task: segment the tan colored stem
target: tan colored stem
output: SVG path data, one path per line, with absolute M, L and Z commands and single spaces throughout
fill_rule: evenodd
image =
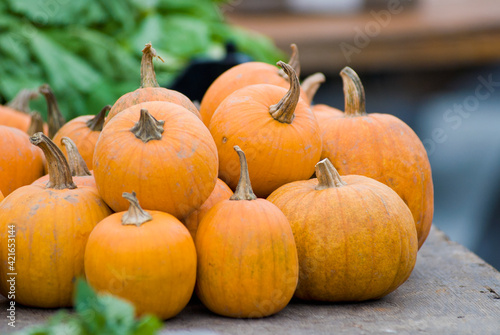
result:
M 322 83 L 324 83 L 326 79 L 324 74 L 320 72 L 318 72 L 309 76 L 303 81 L 301 85 L 302 89 L 306 94 L 308 98 L 310 103 L 313 101 L 314 97 Z
M 105 105 L 101 110 L 98 114 L 97 114 L 91 119 L 86 122 L 87 127 L 89 127 L 91 131 L 102 131 L 103 126 L 104 124 L 106 113 L 111 109 L 111 105 Z
M 330 161 L 326 158 L 316 164 L 315 168 L 315 172 L 318 180 L 318 185 L 314 188 L 317 190 L 321 190 L 329 188 L 340 187 L 346 185 L 346 184 L 341 178 L 338 172 Z
M 16 110 L 28 113 L 30 112 L 29 104 L 30 100 L 36 99 L 39 95 L 40 94 L 36 91 L 27 89 L 22 89 L 24 90 L 19 91 L 17 95 L 7 104 L 7 106 Z
M 269 111 L 273 118 L 279 122 L 284 123 L 291 124 L 294 118 L 294 114 L 300 95 L 300 84 L 298 78 L 295 74 L 295 72 L 291 66 L 281 61 L 277 63 L 288 75 L 290 79 L 290 89 L 285 95 L 277 104 L 270 106 Z
M 59 129 L 65 124 L 65 120 L 60 110 L 58 105 L 57 100 L 52 90 L 48 84 L 45 84 L 39 87 L 39 91 L 45 98 L 47 102 L 48 125 L 49 127 L 49 137 L 52 139 Z
M 300 77 L 301 68 L 300 66 L 299 51 L 297 45 L 293 43 L 290 46 L 292 50 L 292 53 L 288 62 L 289 65 L 294 69 L 297 76 L 298 77 Z M 282 69 L 279 70 L 279 75 L 284 78 L 284 79 L 289 80 L 289 75 Z
M 31 136 L 38 132 L 43 132 L 43 120 L 39 112 L 34 111 L 32 112 L 31 113 L 31 119 L 29 127 L 27 130 L 27 135 Z
M 147 43 L 142 51 L 143 55 L 142 54 L 141 67 L 141 88 L 154 87 L 160 87 L 157 81 L 156 76 L 154 69 L 153 58 L 157 58 L 164 62 L 164 61 L 161 57 L 157 55 L 156 50 L 153 48 L 151 43 Z
M 365 94 L 363 86 L 358 75 L 353 69 L 349 67 L 345 67 L 340 73 L 343 81 L 343 86 L 345 101 L 345 113 L 346 117 L 352 117 L 366 115 L 365 106 Z
M 61 190 L 64 189 L 75 189 L 76 187 L 73 181 L 70 168 L 64 155 L 60 149 L 45 135 L 41 132 L 39 132 L 30 137 L 30 142 L 42 149 L 46 158 L 48 166 L 49 181 L 47 184 L 46 188 Z
M 65 147 L 68 159 L 68 163 L 71 171 L 72 176 L 92 176 L 84 160 L 79 152 L 77 147 L 75 143 L 71 139 L 67 137 L 62 137 L 61 144 Z
M 150 213 L 146 212 L 141 208 L 135 192 L 129 193 L 125 192 L 122 193 L 122 197 L 129 201 L 130 205 L 128 211 L 123 214 L 121 220 L 122 225 L 135 225 L 139 227 L 144 223 L 153 219 Z
M 245 154 L 238 146 L 234 146 L 234 150 L 238 153 L 240 164 L 240 176 L 238 184 L 234 193 L 230 198 L 230 200 L 253 200 L 257 199 L 257 198 L 252 189 L 249 175 L 248 166 Z
M 149 142 L 151 140 L 159 140 L 162 138 L 162 134 L 164 130 L 163 126 L 165 121 L 163 120 L 157 120 L 145 109 L 141 109 L 140 113 L 140 118 L 138 122 L 130 129 L 136 137 L 140 139 L 145 143 Z

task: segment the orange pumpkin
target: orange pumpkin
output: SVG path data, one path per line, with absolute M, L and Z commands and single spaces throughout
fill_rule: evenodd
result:
M 0 191 L 0 203 L 4 198 L 3 193 Z
M 9 195 L 11 192 L 20 187 L 31 183 L 44 174 L 44 162 L 43 155 L 40 149 L 32 145 L 29 141 L 29 136 L 24 132 L 16 128 L 4 126 L 0 126 L 0 148 L 2 153 L 0 156 L 0 189 L 5 196 Z
M 112 106 L 108 105 L 103 107 L 97 115 L 86 115 L 80 116 L 64 124 L 54 136 L 53 140 L 60 149 L 62 149 L 61 139 L 64 137 L 68 137 L 73 140 L 78 148 L 80 153 L 89 169 L 93 169 L 93 156 L 95 145 L 102 130 L 106 114 Z
M 153 314 L 162 319 L 168 319 L 178 314 L 188 303 L 193 293 L 196 277 L 196 250 L 192 239 L 189 233 L 179 220 L 169 214 L 157 211 L 144 211 L 140 206 L 134 192 L 122 194 L 124 198 L 131 202 L 127 212 L 116 213 L 106 218 L 97 225 L 89 237 L 85 252 L 85 272 L 89 284 L 97 290 L 113 294 L 132 302 L 138 315 L 147 314 Z
M 202 206 L 190 214 L 184 221 L 185 226 L 187 227 L 194 241 L 196 234 L 199 224 L 208 211 L 216 204 L 223 200 L 229 199 L 233 193 L 231 189 L 221 180 L 218 178 L 214 189 L 207 200 L 203 204 Z
M 112 107 L 107 117 L 106 117 L 104 125 L 106 126 L 113 117 L 124 110 L 134 105 L 145 102 L 152 101 L 162 101 L 175 103 L 187 109 L 199 118 L 201 118 L 200 113 L 191 101 L 191 100 L 181 93 L 176 91 L 160 87 L 156 79 L 156 75 L 154 71 L 153 58 L 158 58 L 163 61 L 162 58 L 157 55 L 156 51 L 149 42 L 142 51 L 143 53 L 141 64 L 141 87 L 134 91 L 127 93 L 118 99 Z
M 386 114 L 366 114 L 365 109 L 365 99 L 363 87 L 356 73 L 351 68 L 344 68 L 341 73 L 344 84 L 345 104 L 345 116 L 337 118 L 331 118 L 323 128 L 323 147 L 322 158 L 329 158 L 341 175 L 354 174 L 364 175 L 377 180 L 387 185 L 396 191 L 412 211 L 414 218 L 419 240 L 419 248 L 423 244 L 429 232 L 432 223 L 433 211 L 433 185 L 431 169 L 425 148 L 413 130 L 399 119 L 394 116 Z
M 4 106 L 0 106 L 0 125 L 8 126 L 16 128 L 21 130 L 26 133 L 31 123 L 31 119 L 29 105 L 29 101 L 33 99 L 38 97 L 38 92 L 30 90 L 25 89 L 20 91 L 14 99 L 8 104 Z
M 204 123 L 208 127 L 213 114 L 225 98 L 235 91 L 244 87 L 256 84 L 270 84 L 279 86 L 285 88 L 289 88 L 290 84 L 287 74 L 275 66 L 270 64 L 259 62 L 247 62 L 233 67 L 222 74 L 211 84 L 202 99 L 200 109 L 201 118 Z M 300 74 L 300 65 L 297 45 L 291 44 L 292 54 L 289 63 L 294 69 L 298 77 Z
M 257 199 L 250 184 L 247 163 L 243 152 L 236 146 L 241 163 L 241 178 L 236 191 L 230 199 L 218 203 L 207 213 L 200 223 L 195 242 L 198 258 L 198 267 L 196 288 L 198 296 L 204 305 L 213 312 L 224 316 L 242 318 L 256 318 L 275 314 L 284 308 L 292 297 L 297 284 L 298 274 L 298 265 L 297 252 L 292 232 L 287 219 L 279 209 L 265 199 Z
M 228 96 L 221 104 L 212 118 L 209 128 L 217 146 L 220 161 L 219 170 L 219 177 L 226 182 L 233 190 L 236 186 L 239 175 L 237 159 L 231 154 L 233 146 L 237 144 L 247 153 L 250 169 L 250 175 L 255 193 L 260 197 L 265 197 L 280 186 L 290 182 L 309 178 L 314 173 L 314 167 L 321 154 L 321 138 L 317 122 L 307 103 L 300 96 L 298 77 L 294 73 L 293 68 L 285 63 L 279 63 L 291 79 L 289 90 L 273 85 L 263 84 L 248 86 L 241 89 Z
M 370 178 L 354 175 L 340 177 L 330 161 L 326 159 L 316 165 L 317 179 L 294 182 L 283 186 L 271 194 L 267 199 L 281 209 L 290 222 L 297 246 L 299 262 L 299 282 L 295 295 L 301 299 L 331 301 L 360 301 L 379 298 L 388 294 L 401 285 L 410 275 L 416 261 L 418 246 L 417 236 L 411 212 L 398 195 L 389 187 Z
M 47 186 L 31 185 L 19 188 L 3 200 L 0 205 L 0 244 L 5 247 L 10 241 L 9 231 L 15 231 L 15 270 L 16 302 L 28 306 L 48 308 L 72 306 L 74 279 L 84 275 L 84 250 L 89 234 L 96 224 L 112 212 L 93 189 L 85 187 L 76 187 L 72 180 L 69 167 L 61 151 L 43 133 L 37 133 L 29 139 L 43 150 L 49 163 L 50 180 Z M 0 292 L 6 297 L 9 291 L 8 271 L 0 271 Z M 7 247 L 0 249 L 0 263 L 7 264 L 9 257 Z
M 48 131 L 49 137 L 52 139 L 57 132 L 65 123 L 65 119 L 62 114 L 59 108 L 57 100 L 51 88 L 48 84 L 44 84 L 39 87 L 39 92 L 43 95 L 46 100 L 47 104 Z
M 176 104 L 156 101 L 135 105 L 117 115 L 104 128 L 96 145 L 94 156 L 94 174 L 99 192 L 108 205 L 116 212 L 128 209 L 127 201 L 120 196 L 124 191 L 137 190 L 142 207 L 149 210 L 161 210 L 182 219 L 201 206 L 209 196 L 216 184 L 218 163 L 216 146 L 207 129 L 199 119 L 184 108 Z

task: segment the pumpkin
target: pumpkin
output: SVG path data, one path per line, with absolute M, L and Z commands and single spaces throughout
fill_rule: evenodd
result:
M 4 198 L 3 193 L 0 191 L 0 203 Z
M 102 130 L 106 114 L 112 106 L 108 105 L 103 107 L 97 115 L 84 115 L 76 118 L 63 125 L 55 135 L 53 140 L 60 149 L 62 149 L 62 144 L 61 140 L 63 137 L 67 137 L 71 138 L 79 149 L 79 151 L 89 169 L 93 169 L 93 157 L 95 145 Z
M 313 104 L 311 108 L 317 120 L 321 130 L 325 122 L 333 117 L 339 117 L 344 115 L 342 111 L 336 108 L 329 106 L 325 104 Z M 312 102 L 316 93 L 320 86 L 326 79 L 323 73 L 318 72 L 309 76 L 303 81 L 301 85 L 303 90 L 305 91 L 310 103 Z
M 41 133 L 37 133 L 30 138 L 31 142 L 41 148 L 45 154 L 49 163 L 50 180 L 46 187 L 37 185 L 30 185 L 17 189 L 0 203 L 0 244 L 5 247 L 10 241 L 9 231 L 15 231 L 15 269 L 10 270 L 16 274 L 16 303 L 28 306 L 48 308 L 72 306 L 74 279 L 84 275 L 84 249 L 89 235 L 95 224 L 112 213 L 94 190 L 86 187 L 76 187 L 72 179 L 69 167 L 62 152 L 48 137 Z M 0 271 L 0 292 L 6 297 L 9 290 L 8 271 Z M 9 256 L 7 247 L 0 249 L 0 262 L 6 266 Z
M 208 211 L 216 204 L 223 200 L 229 199 L 233 193 L 231 189 L 221 180 L 218 178 L 214 189 L 207 200 L 202 204 L 202 206 L 193 212 L 187 217 L 185 218 L 184 223 L 188 229 L 194 241 L 199 224 Z
M 201 206 L 210 195 L 216 184 L 218 166 L 217 151 L 215 144 L 207 129 L 198 118 L 181 106 L 172 103 L 155 101 L 135 105 L 115 116 L 103 129 L 96 145 L 93 163 L 96 182 L 99 192 L 108 205 L 116 212 L 127 210 L 127 201 L 120 196 L 124 192 L 136 189 L 142 208 L 163 211 L 182 219 Z
M 387 185 L 396 191 L 412 211 L 419 240 L 419 248 L 423 244 L 429 232 L 432 223 L 433 211 L 433 185 L 431 169 L 426 151 L 421 141 L 412 129 L 402 121 L 394 116 L 387 114 L 367 114 L 365 110 L 365 100 L 364 89 L 358 76 L 352 69 L 347 67 L 340 71 L 344 84 L 345 104 L 345 116 L 331 119 L 327 123 L 323 123 L 323 147 L 322 158 L 329 158 L 341 175 L 352 174 L 363 175 L 377 180 Z
M 44 84 L 39 87 L 39 92 L 43 95 L 46 100 L 47 104 L 48 131 L 49 138 L 53 138 L 57 132 L 65 123 L 65 119 L 61 113 L 58 104 L 57 100 L 51 88 L 48 84 Z
M 153 62 L 153 58 L 157 58 L 163 61 L 161 57 L 157 55 L 156 50 L 152 47 L 151 43 L 147 43 L 142 51 L 143 54 L 141 64 L 141 87 L 132 92 L 127 93 L 118 99 L 112 107 L 107 116 L 104 125 L 106 126 L 113 117 L 122 111 L 134 105 L 145 102 L 152 101 L 162 101 L 175 103 L 187 109 L 199 118 L 201 117 L 199 112 L 190 99 L 181 93 L 176 91 L 160 87 L 156 79 Z
M 316 165 L 316 179 L 294 182 L 283 186 L 271 194 L 267 199 L 281 209 L 290 222 L 297 246 L 299 262 L 299 280 L 295 295 L 301 299 L 343 302 L 348 301 L 359 301 L 381 298 L 396 289 L 409 277 L 416 262 L 418 246 L 417 236 L 411 212 L 399 196 L 389 187 L 368 177 L 355 175 L 340 176 L 328 159 L 324 159 Z
M 92 187 L 97 193 L 97 187 L 93 176 L 79 152 L 75 144 L 71 139 L 67 137 L 63 137 L 61 140 L 62 144 L 66 149 L 67 155 L 67 159 L 68 163 L 75 185 L 80 186 L 85 186 Z M 50 179 L 50 175 L 48 174 L 38 179 L 31 184 L 45 186 Z
M 22 89 L 10 103 L 4 106 L 0 106 L 0 125 L 8 126 L 16 128 L 22 130 L 23 132 L 27 132 L 29 128 L 31 123 L 31 119 L 29 105 L 29 101 L 38 97 L 38 92 L 30 90 Z
M 241 164 L 241 175 L 237 189 L 229 200 L 223 200 L 210 209 L 201 221 L 196 236 L 195 243 L 198 256 L 198 262 L 196 292 L 203 304 L 213 312 L 224 316 L 240 318 L 255 318 L 267 316 L 277 313 L 285 307 L 293 296 L 298 281 L 298 263 L 297 252 L 290 224 L 282 212 L 274 205 L 264 199 L 258 199 L 252 190 L 245 153 L 235 145 Z
M 233 93 L 223 101 L 212 118 L 209 128 L 217 146 L 220 161 L 219 168 L 219 177 L 223 180 L 234 190 L 239 177 L 238 163 L 232 152 L 232 147 L 237 144 L 247 153 L 250 169 L 250 174 L 255 194 L 260 197 L 266 197 L 273 191 L 279 187 L 290 182 L 309 178 L 314 173 L 314 167 L 321 154 L 321 138 L 317 122 L 306 101 L 300 98 L 299 81 L 292 67 L 285 63 L 278 62 L 291 80 L 289 90 L 273 85 L 263 84 L 247 86 Z
M 16 189 L 20 187 L 31 183 L 44 174 L 44 162 L 43 155 L 40 149 L 31 145 L 28 134 L 16 128 L 4 126 L 0 126 L 0 146 L 2 154 L 0 156 L 0 191 L 6 196 Z
M 188 231 L 179 220 L 169 214 L 158 211 L 144 211 L 140 206 L 134 192 L 122 194 L 131 203 L 127 212 L 116 213 L 106 218 L 97 225 L 89 237 L 85 252 L 85 272 L 89 284 L 99 291 L 111 293 L 132 302 L 138 315 L 153 314 L 162 319 L 168 319 L 178 314 L 188 303 L 193 293 L 196 277 L 196 250 L 192 239 Z
M 208 126 L 213 115 L 224 99 L 237 90 L 250 85 L 259 84 L 270 84 L 279 86 L 287 89 L 290 85 L 287 73 L 273 65 L 260 62 L 247 62 L 233 67 L 221 74 L 210 86 L 204 95 L 201 102 L 200 111 L 202 121 Z M 298 77 L 300 74 L 300 65 L 297 45 L 291 44 L 292 54 L 289 63 L 294 69 Z

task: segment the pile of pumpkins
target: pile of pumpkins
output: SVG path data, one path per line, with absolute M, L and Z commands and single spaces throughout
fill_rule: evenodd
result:
M 15 301 L 26 306 L 49 308 L 71 306 L 74 280 L 83 275 L 96 290 L 111 293 L 133 302 L 139 315 L 151 312 L 164 320 L 173 317 L 184 308 L 195 291 L 202 303 L 214 313 L 230 317 L 259 318 L 282 311 L 294 295 L 300 299 L 336 302 L 357 301 L 382 298 L 406 281 L 415 265 L 417 253 L 430 231 L 433 213 L 433 184 L 426 150 L 414 132 L 400 120 L 388 114 L 366 114 L 364 90 L 357 73 L 347 67 L 341 71 L 345 97 L 345 112 L 325 105 L 311 105 L 312 97 L 325 76 L 316 74 L 299 83 L 298 51 L 295 44 L 289 64 L 279 61 L 278 66 L 256 62 L 243 63 L 228 70 L 213 82 L 198 108 L 184 94 L 158 86 L 153 66 L 157 54 L 149 42 L 143 50 L 140 88 L 121 97 L 111 106 L 106 106 L 96 115 L 82 116 L 64 123 L 53 93 L 46 84 L 38 90 L 47 98 L 49 125 L 44 124 L 39 116 L 22 112 L 35 93 L 25 90 L 8 106 L 0 106 L 0 189 L 5 197 L 0 204 L 0 292 L 6 297 L 10 289 L 7 279 L 15 273 Z

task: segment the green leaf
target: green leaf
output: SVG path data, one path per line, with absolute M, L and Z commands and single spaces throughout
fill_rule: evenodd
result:
M 152 335 L 156 334 L 157 331 L 161 329 L 163 325 L 161 321 L 157 318 L 156 317 L 147 315 L 148 316 L 145 316 L 137 322 L 134 328 L 136 328 L 135 329 L 131 331 L 131 335 Z

